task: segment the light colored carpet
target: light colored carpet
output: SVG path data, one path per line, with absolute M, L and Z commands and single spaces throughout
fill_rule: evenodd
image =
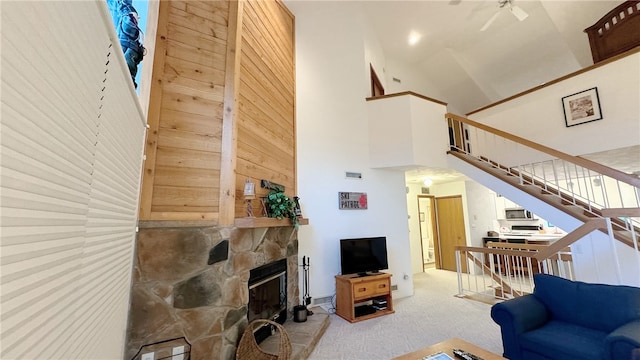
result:
M 454 296 L 457 292 L 457 278 L 454 272 L 430 269 L 425 273 L 414 275 L 414 296 L 402 299 L 394 300 L 394 314 L 384 316 L 352 324 L 332 313 L 331 323 L 309 358 L 311 360 L 365 360 L 388 359 L 455 337 L 468 341 L 497 354 L 503 354 L 499 328 L 490 317 L 490 305 L 481 302 L 460 298 Z

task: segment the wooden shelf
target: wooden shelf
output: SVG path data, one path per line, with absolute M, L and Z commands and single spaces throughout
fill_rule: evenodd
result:
M 394 313 L 392 296 L 391 283 L 390 279 L 392 275 L 384 273 L 362 277 L 355 275 L 339 275 L 335 276 L 336 282 L 336 309 L 335 313 L 346 320 L 352 323 Z M 359 316 L 356 316 L 356 310 L 357 304 L 374 300 L 375 299 L 386 301 L 386 309 L 381 310 L 377 310 L 373 313 Z
M 244 217 L 242 218 L 235 218 L 234 225 L 239 228 L 259 228 L 278 227 L 282 227 L 293 226 L 289 218 L 280 219 L 265 217 Z M 298 218 L 299 225 L 309 225 L 309 218 Z

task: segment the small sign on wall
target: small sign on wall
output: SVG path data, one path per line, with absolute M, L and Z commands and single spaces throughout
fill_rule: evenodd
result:
M 346 210 L 362 210 L 367 209 L 367 194 L 358 192 L 339 192 L 339 209 Z

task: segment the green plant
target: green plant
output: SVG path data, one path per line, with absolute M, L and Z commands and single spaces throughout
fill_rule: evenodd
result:
M 268 195 L 266 199 L 266 204 L 269 217 L 280 219 L 287 218 L 291 219 L 292 224 L 296 227 L 298 227 L 298 219 L 296 215 L 294 210 L 295 204 L 294 200 L 290 198 L 282 192 L 276 190 L 272 190 Z

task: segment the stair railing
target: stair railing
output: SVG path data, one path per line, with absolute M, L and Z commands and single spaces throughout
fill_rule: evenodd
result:
M 460 246 L 456 247 L 456 258 L 458 281 L 458 297 L 483 297 L 487 299 L 508 299 L 530 293 L 534 288 L 533 274 L 538 273 L 550 274 L 568 279 L 575 280 L 575 273 L 573 267 L 573 259 L 570 246 L 593 231 L 604 231 L 609 233 L 610 243 L 615 260 L 618 284 L 620 282 L 622 271 L 618 258 L 611 219 L 624 216 L 630 223 L 631 219 L 640 219 L 640 208 L 632 209 L 605 209 L 601 212 L 606 218 L 593 218 L 558 240 L 548 245 L 515 244 L 509 243 L 487 243 L 487 248 Z M 631 225 L 631 237 L 633 241 L 635 251 L 636 269 L 625 269 L 625 271 L 635 271 L 640 275 L 640 267 L 639 236 Z M 595 257 L 591 266 L 598 272 L 599 264 L 599 259 Z M 466 267 L 462 266 L 463 262 L 467 262 Z M 468 269 L 465 273 L 461 269 Z M 640 286 L 640 277 L 637 284 Z
M 537 186 L 545 193 L 558 197 L 565 203 L 570 203 L 584 208 L 587 213 L 603 218 L 602 210 L 610 208 L 640 208 L 640 178 L 606 166 L 583 157 L 570 155 L 534 142 L 454 114 L 449 113 L 445 115 L 448 122 L 451 151 L 467 154 L 481 161 L 488 163 L 510 175 L 518 177 L 520 185 L 528 184 Z M 612 220 L 612 227 L 623 228 L 630 231 L 639 225 L 637 221 L 622 218 Z
M 522 244 L 499 242 L 488 242 L 484 248 L 461 246 L 456 247 L 456 259 L 460 266 L 458 270 L 458 296 L 464 297 L 470 295 L 491 299 L 506 299 L 521 296 L 533 291 L 533 274 L 540 273 L 551 274 L 569 279 L 575 279 L 575 274 L 570 249 L 565 248 L 540 260 L 537 255 L 548 247 L 547 245 L 531 244 Z M 467 262 L 468 271 L 462 272 L 464 260 Z

